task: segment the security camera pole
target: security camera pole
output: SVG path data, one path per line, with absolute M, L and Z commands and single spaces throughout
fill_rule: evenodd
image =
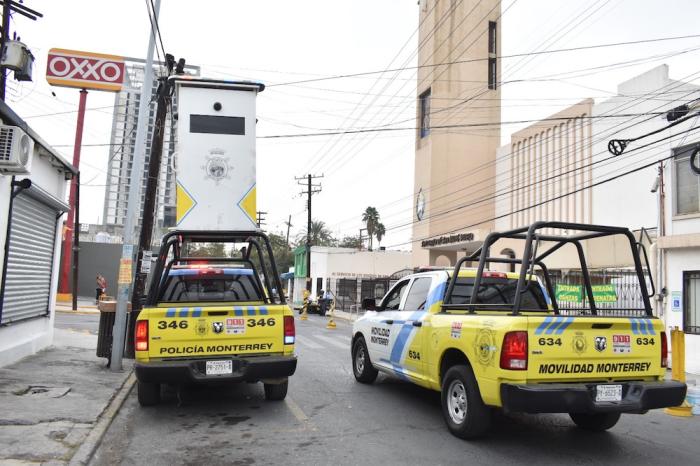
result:
M 131 183 L 129 187 L 127 210 L 125 222 L 122 254 L 119 267 L 116 313 L 113 331 L 112 355 L 110 367 L 112 371 L 121 371 L 126 331 L 127 309 L 133 274 L 132 266 L 134 257 L 135 234 L 134 229 L 138 219 L 140 209 L 141 187 L 145 150 L 145 139 L 149 120 L 151 99 L 152 94 L 154 41 L 155 33 L 152 22 L 145 67 L 142 94 L 140 100 L 131 177 Z M 156 0 L 154 10 L 155 19 L 157 22 L 161 0 Z

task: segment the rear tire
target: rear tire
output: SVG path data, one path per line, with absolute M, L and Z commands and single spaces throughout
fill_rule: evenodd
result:
M 280 401 L 285 399 L 288 389 L 288 380 L 286 380 L 282 383 L 278 384 L 264 384 L 264 391 L 266 400 L 271 401 Z
M 593 432 L 600 432 L 605 431 L 615 426 L 622 414 L 618 412 L 610 412 L 608 413 L 571 413 L 569 414 L 573 422 L 581 429 Z
M 357 381 L 361 383 L 370 384 L 374 382 L 378 375 L 378 371 L 373 366 L 371 362 L 365 341 L 363 337 L 359 337 L 355 342 L 353 346 L 352 355 L 353 372 Z
M 447 370 L 442 382 L 441 397 L 443 416 L 450 432 L 457 437 L 464 439 L 476 438 L 483 435 L 491 428 L 491 410 L 484 404 L 471 368 L 465 365 L 456 365 Z
M 160 384 L 156 383 L 150 383 L 138 381 L 137 388 L 138 397 L 138 401 L 141 406 L 152 406 L 157 405 L 160 401 Z

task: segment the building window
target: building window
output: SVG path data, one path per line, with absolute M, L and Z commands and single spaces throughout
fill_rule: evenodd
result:
M 488 88 L 494 90 L 497 88 L 497 23 L 491 20 L 488 25 L 488 56 L 489 54 L 488 63 Z
M 691 152 L 698 147 L 698 145 L 693 145 L 679 149 L 674 160 L 675 182 L 674 192 L 675 198 L 675 214 L 680 215 L 700 213 L 700 176 L 696 175 L 691 169 L 689 160 Z
M 683 272 L 683 291 L 684 301 L 683 305 L 684 313 L 684 324 L 683 329 L 685 333 L 694 334 L 700 334 L 700 271 Z
M 420 137 L 423 138 L 429 135 L 430 131 L 430 110 L 431 88 L 422 93 L 419 98 L 420 116 Z

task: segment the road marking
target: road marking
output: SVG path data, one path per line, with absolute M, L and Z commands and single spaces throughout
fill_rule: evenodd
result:
M 284 401 L 287 406 L 298 421 L 303 423 L 309 420 L 303 411 L 298 405 L 291 397 L 287 396 Z
M 348 349 L 349 347 L 349 343 L 344 343 L 340 342 L 335 339 L 331 338 L 321 335 L 314 335 L 314 337 L 322 340 L 332 345 L 342 349 Z
M 298 335 L 296 337 L 296 342 L 301 344 L 303 346 L 307 346 L 310 348 L 315 349 L 319 349 L 323 348 L 322 346 L 304 337 L 303 338 Z

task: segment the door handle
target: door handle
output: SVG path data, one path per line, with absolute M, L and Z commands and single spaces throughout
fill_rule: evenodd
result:
M 423 322 L 421 321 L 413 321 L 412 325 L 416 327 L 422 327 Z
M 392 319 L 389 319 L 384 321 L 382 322 L 390 325 L 393 324 L 394 321 Z

